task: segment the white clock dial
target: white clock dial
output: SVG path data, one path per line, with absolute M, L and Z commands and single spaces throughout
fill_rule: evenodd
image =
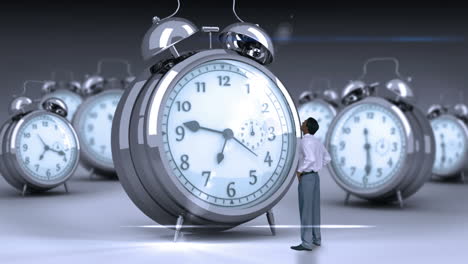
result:
M 258 69 L 245 63 L 232 60 L 215 60 L 198 66 L 183 76 L 173 87 L 163 104 L 165 105 L 162 123 L 163 142 L 169 164 L 180 183 L 194 196 L 206 202 L 220 206 L 231 207 L 257 203 L 268 197 L 287 177 L 296 149 L 296 140 L 291 140 L 293 132 L 293 118 L 286 101 L 277 85 Z
M 83 101 L 82 97 L 77 94 L 65 89 L 61 89 L 55 91 L 51 93 L 46 94 L 43 98 L 42 101 L 43 102 L 48 99 L 54 97 L 59 99 L 63 101 L 67 107 L 67 116 L 66 118 L 70 121 L 72 120 L 75 113 L 79 106 L 82 102 Z
M 466 133 L 464 128 L 458 123 L 456 118 L 450 116 L 444 115 L 430 121 L 434 133 L 436 144 L 436 152 L 433 170 L 434 173 L 440 175 L 448 175 L 457 173 L 465 161 L 466 153 Z
M 113 165 L 111 147 L 111 137 L 112 123 L 115 110 L 123 92 L 122 90 L 116 90 L 107 91 L 90 98 L 83 107 L 78 123 L 76 127 L 80 136 L 83 150 L 90 155 L 93 160 L 107 166 L 112 167 Z
M 18 162 L 23 170 L 31 177 L 36 180 L 44 183 L 51 182 L 55 182 L 67 177 L 71 173 L 74 168 L 77 156 L 77 143 L 75 139 L 74 133 L 63 120 L 51 114 L 44 114 L 32 118 L 24 123 L 20 128 L 17 134 L 15 144 Z
M 301 123 L 310 117 L 316 119 L 319 125 L 319 129 L 315 135 L 318 138 L 323 142 L 325 142 L 326 134 L 332 121 L 336 114 L 332 107 L 322 100 L 314 100 L 301 105 L 298 109 L 298 111 Z
M 363 103 L 350 108 L 340 116 L 331 132 L 329 142 L 332 159 L 331 163 L 334 170 L 343 183 L 357 189 L 368 189 L 379 188 L 387 183 L 398 174 L 406 156 L 406 136 L 403 125 L 398 116 L 385 107 L 375 103 Z

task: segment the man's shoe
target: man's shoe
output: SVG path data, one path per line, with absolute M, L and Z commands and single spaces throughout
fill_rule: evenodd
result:
M 321 243 L 319 242 L 313 242 L 313 244 L 317 246 L 321 246 Z
M 291 249 L 299 251 L 312 251 L 312 249 L 306 248 L 301 245 L 303 244 L 296 246 L 291 246 Z

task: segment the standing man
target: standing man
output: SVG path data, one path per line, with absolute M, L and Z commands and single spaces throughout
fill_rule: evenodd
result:
M 300 143 L 300 151 L 299 162 L 297 171 L 297 175 L 299 182 L 298 188 L 299 200 L 299 207 L 301 226 L 301 237 L 302 243 L 297 246 L 292 246 L 291 249 L 298 250 L 304 250 L 311 251 L 314 245 L 321 246 L 320 221 L 320 184 L 318 171 L 332 160 L 329 154 L 319 139 L 313 135 L 320 129 L 318 123 L 314 118 L 310 117 L 302 123 L 301 130 L 303 133 L 303 137 Z

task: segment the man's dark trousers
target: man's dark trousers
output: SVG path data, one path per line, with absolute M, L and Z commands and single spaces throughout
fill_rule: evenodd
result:
M 314 172 L 303 174 L 301 175 L 298 186 L 300 219 L 301 221 L 301 233 L 302 245 L 307 248 L 311 249 L 314 243 L 317 244 L 321 244 L 320 223 L 320 182 L 318 173 Z

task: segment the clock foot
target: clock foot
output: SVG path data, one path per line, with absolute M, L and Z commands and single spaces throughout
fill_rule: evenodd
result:
M 401 192 L 399 189 L 396 194 L 397 196 L 400 207 L 401 208 L 405 207 L 404 206 L 404 203 Z
M 274 215 L 272 211 L 273 210 L 268 210 L 266 214 L 267 218 L 270 228 L 271 231 L 273 236 L 277 235 L 276 234 L 276 230 L 275 225 Z
M 465 173 L 463 170 L 460 174 L 460 181 L 463 183 L 465 183 Z
M 345 205 L 348 205 L 351 193 L 350 195 L 350 193 L 346 193 L 345 199 L 344 202 Z
M 69 193 L 69 189 L 68 188 L 67 183 L 62 184 L 64 185 L 65 191 L 67 193 Z
M 94 169 L 90 169 L 89 172 L 89 179 L 92 180 L 94 175 Z
M 179 215 L 178 220 L 177 218 L 176 228 L 174 236 L 174 242 L 176 242 L 181 232 L 181 231 L 183 224 L 184 219 L 183 216 Z
M 27 184 L 24 184 L 22 191 L 22 196 L 24 197 L 27 191 Z

